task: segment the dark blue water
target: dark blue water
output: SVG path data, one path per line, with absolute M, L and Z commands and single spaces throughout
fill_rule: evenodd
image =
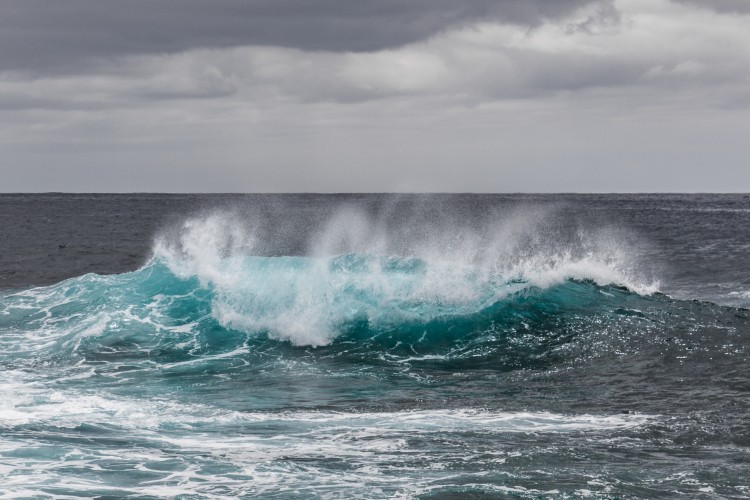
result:
M 750 310 L 750 197 L 743 195 L 217 195 L 48 195 L 0 195 L 0 493 L 10 497 L 371 498 L 603 497 L 608 498 L 743 498 L 750 495 Z

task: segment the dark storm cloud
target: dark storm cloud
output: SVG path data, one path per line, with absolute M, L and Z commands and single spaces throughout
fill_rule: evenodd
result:
M 102 58 L 158 53 L 172 53 L 202 47 L 228 47 L 246 45 L 269 45 L 307 50 L 347 51 L 368 51 L 396 47 L 428 37 L 450 27 L 480 20 L 493 20 L 532 25 L 546 19 L 562 16 L 583 5 L 607 0 L 272 0 L 72 0 L 59 1 L 39 0 L 3 0 L 0 15 L 0 71 L 16 70 L 40 73 L 51 72 L 76 72 L 87 64 Z

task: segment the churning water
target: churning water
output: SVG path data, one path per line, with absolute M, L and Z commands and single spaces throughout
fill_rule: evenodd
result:
M 3 284 L 0 305 L 0 492 L 9 497 L 191 497 L 334 498 L 659 497 L 742 497 L 750 495 L 750 375 L 747 370 L 750 338 L 750 198 L 744 196 L 540 196 L 406 195 L 320 196 L 3 195 Z

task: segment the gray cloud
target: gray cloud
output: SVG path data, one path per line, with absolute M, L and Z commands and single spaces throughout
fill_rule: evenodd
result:
M 747 3 L 727 0 L 409 0 L 125 0 L 2 0 L 0 26 L 0 190 L 316 191 L 429 190 L 550 191 L 623 190 L 747 190 L 748 124 L 750 120 L 750 16 L 740 15 Z
M 750 2 L 747 0 L 676 0 L 677 2 L 692 5 L 701 8 L 705 8 L 714 10 L 718 12 L 741 13 L 750 13 Z
M 420 40 L 452 27 L 479 20 L 494 20 L 531 25 L 567 14 L 584 5 L 608 0 L 384 0 L 372 1 L 346 0 L 214 0 L 71 0 L 51 2 L 47 0 L 4 0 L 0 17 L 0 71 L 17 70 L 35 73 L 80 71 L 97 59 L 158 53 L 173 53 L 199 48 L 220 48 L 247 45 L 268 45 L 306 50 L 347 51 L 369 51 L 397 47 Z
M 50 74 L 28 79 L 22 74 L 0 80 L 0 109 L 98 110 L 149 106 L 157 102 L 172 101 L 189 110 L 200 101 L 214 101 L 229 108 L 260 107 L 265 114 L 280 103 L 293 101 L 299 104 L 336 103 L 347 105 L 376 100 L 408 99 L 413 103 L 437 99 L 445 105 L 471 106 L 510 99 L 540 99 L 566 93 L 582 96 L 587 92 L 612 92 L 663 99 L 690 93 L 708 105 L 721 107 L 744 100 L 750 57 L 747 42 L 747 19 L 660 0 L 652 0 L 650 16 L 623 3 L 590 5 L 563 18 L 543 22 L 534 27 L 487 21 L 446 30 L 430 38 L 395 48 L 366 52 L 309 50 L 262 45 L 192 50 L 121 57 L 89 71 L 67 74 Z

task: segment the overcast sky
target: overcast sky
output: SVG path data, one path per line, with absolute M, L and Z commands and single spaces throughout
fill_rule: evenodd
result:
M 750 0 L 0 0 L 0 191 L 160 191 L 164 192 L 367 191 L 452 191 L 495 192 L 750 191 Z

